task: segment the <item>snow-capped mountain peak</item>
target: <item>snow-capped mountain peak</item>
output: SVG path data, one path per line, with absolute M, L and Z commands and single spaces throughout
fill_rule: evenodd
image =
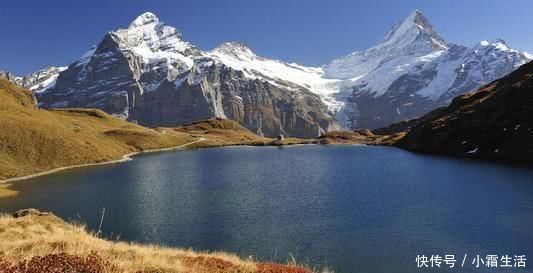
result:
M 137 17 L 135 20 L 133 20 L 129 26 L 129 28 L 134 28 L 139 27 L 144 25 L 153 24 L 158 24 L 159 22 L 159 18 L 154 14 L 150 12 L 145 12 Z
M 501 51 L 511 51 L 516 52 L 516 50 L 511 49 L 503 39 L 496 39 L 490 44 L 492 45 L 497 49 Z
M 426 55 L 430 58 L 438 56 L 440 51 L 448 50 L 448 43 L 436 33 L 426 17 L 420 11 L 415 10 L 401 22 L 393 26 L 381 43 L 364 51 L 358 51 L 337 59 L 324 66 L 325 76 L 333 79 L 356 80 L 364 76 L 393 59 L 403 58 L 403 62 L 414 62 L 414 60 Z
M 190 69 L 194 64 L 194 56 L 201 55 L 195 46 L 184 40 L 181 33 L 177 29 L 162 22 L 157 16 L 150 12 L 145 12 L 132 21 L 128 28 L 116 30 L 110 33 L 112 39 L 116 41 L 122 50 L 135 52 L 135 56 L 139 56 L 142 71 L 166 71 L 167 78 L 174 78 L 178 75 Z M 154 85 L 147 85 L 147 90 L 151 90 Z M 101 53 L 106 55 L 106 52 Z
M 385 37 L 382 43 L 377 46 L 377 48 L 382 47 L 393 47 L 399 50 L 407 50 L 407 53 L 419 52 L 424 51 L 428 52 L 446 49 L 447 45 L 446 41 L 439 36 L 434 30 L 428 19 L 419 10 L 415 10 L 405 19 L 400 23 L 393 26 L 393 27 Z
M 275 110 L 268 108 L 268 118 L 285 121 L 272 113 L 285 115 L 287 102 L 306 123 L 315 126 L 314 115 L 320 116 L 325 123 L 312 131 L 319 132 L 335 124 L 330 122 L 331 116 L 347 128 L 365 127 L 375 128 L 406 119 L 417 117 L 439 106 L 446 104 L 450 99 L 503 76 L 529 60 L 531 56 L 512 49 L 502 40 L 484 41 L 473 47 L 469 47 L 448 43 L 438 35 L 429 21 L 420 11 L 415 10 L 388 32 L 382 42 L 364 51 L 357 51 L 335 60 L 321 67 L 308 67 L 263 57 L 240 42 L 226 42 L 209 51 L 202 51 L 184 40 L 176 28 L 167 25 L 151 12 L 141 14 L 125 28 L 108 33 L 101 42 L 62 72 L 53 88 L 39 95 L 41 105 L 48 107 L 96 107 L 117 115 L 156 126 L 174 124 L 212 115 L 246 121 L 253 130 L 263 133 L 265 129 L 271 134 L 284 131 L 279 129 L 267 128 L 262 125 L 273 124 L 272 119 L 256 116 L 248 120 L 244 115 L 251 114 L 243 109 L 258 109 L 254 103 L 267 101 L 274 94 L 283 107 Z M 301 103 L 307 104 L 305 111 L 300 108 Z M 316 134 L 307 131 L 299 135 Z M 309 110 L 316 114 L 307 115 Z M 294 120 L 289 124 L 299 123 Z
M 400 23 L 393 26 L 381 43 L 365 51 L 359 51 L 332 61 L 323 67 L 326 78 L 345 80 L 342 86 L 351 86 L 352 97 L 344 109 L 346 119 L 352 127 L 362 127 L 375 128 L 406 119 L 417 117 L 435 107 L 445 105 L 453 97 L 475 89 L 482 85 L 506 75 L 527 61 L 526 55 L 511 48 L 501 39 L 490 41 L 482 41 L 472 48 L 448 43 L 436 33 L 426 17 L 420 11 L 416 10 Z
M 483 54 L 487 55 L 489 54 L 494 57 L 502 56 L 506 55 L 519 56 L 523 59 L 524 58 L 529 59 L 526 54 L 518 52 L 518 51 L 512 48 L 502 39 L 496 39 L 490 42 L 486 40 L 481 41 L 480 43 L 476 45 L 473 49 L 476 54 Z M 523 63 L 520 61 L 515 64 L 520 65 Z
M 159 51 L 175 51 L 182 52 L 194 46 L 182 40 L 182 34 L 177 29 L 162 22 L 152 13 L 146 12 L 135 19 L 128 28 L 119 30 L 112 32 L 118 36 L 130 46 L 135 47 L 144 47 L 154 52 Z
M 335 81 L 322 79 L 322 70 L 318 68 L 309 68 L 257 56 L 244 44 L 236 42 L 225 43 L 210 51 L 202 51 L 184 40 L 176 28 L 167 25 L 151 13 L 144 13 L 136 18 L 128 27 L 107 33 L 96 47 L 85 54 L 58 77 L 54 87 L 37 95 L 41 107 L 79 107 L 98 108 L 114 115 L 132 120 L 144 125 L 157 126 L 171 126 L 188 123 L 210 117 L 217 117 L 234 119 L 260 135 L 276 136 L 280 134 L 304 137 L 316 137 L 330 128 L 337 128 L 336 123 L 329 114 L 328 106 L 317 93 L 323 93 L 331 90 L 330 83 Z

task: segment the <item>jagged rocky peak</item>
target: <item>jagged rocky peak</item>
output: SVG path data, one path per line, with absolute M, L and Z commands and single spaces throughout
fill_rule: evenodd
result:
M 154 14 L 150 12 L 146 12 L 140 15 L 133 21 L 132 22 L 129 27 L 132 28 L 150 24 L 158 24 L 159 22 L 159 18 Z
M 500 64 L 506 64 L 516 69 L 521 65 L 530 60 L 526 53 L 522 53 L 512 48 L 502 39 L 496 39 L 491 42 L 484 40 L 479 43 L 472 49 L 470 54 L 475 56 L 482 61 L 486 63 L 494 62 L 498 62 Z M 500 77 L 512 71 L 511 69 L 504 74 L 498 76 Z
M 5 79 L 11 82 L 18 84 L 21 79 L 10 72 L 6 71 L 0 70 L 0 78 Z
M 387 125 L 394 122 L 417 117 L 437 107 L 445 105 L 455 96 L 471 91 L 511 72 L 529 60 L 527 55 L 510 48 L 501 38 L 491 42 L 483 41 L 472 48 L 447 42 L 437 34 L 429 21 L 420 11 L 416 10 L 401 22 L 393 26 L 381 43 L 369 49 L 336 59 L 323 67 L 326 77 L 344 80 L 343 85 L 351 88 L 348 101 L 337 116 L 343 125 L 350 127 L 359 127 L 374 128 Z
M 395 25 L 393 27 L 385 37 L 380 46 L 390 46 L 401 49 L 402 48 L 409 50 L 408 53 L 412 53 L 413 51 L 420 52 L 429 52 L 439 50 L 443 50 L 448 48 L 446 41 L 442 38 L 439 35 L 433 28 L 433 27 L 427 18 L 419 10 L 415 10 L 405 19 L 402 22 Z
M 385 63 L 400 57 L 408 56 L 412 56 L 416 57 L 447 50 L 449 46 L 447 42 L 436 33 L 426 17 L 419 10 L 415 10 L 401 22 L 394 25 L 391 29 L 385 36 L 381 43 L 364 51 L 357 51 L 343 57 L 334 60 L 323 67 L 326 77 L 334 79 L 350 79 L 359 78 L 369 73 Z
M 177 31 L 177 29 L 162 22 L 157 16 L 150 12 L 145 12 L 132 21 L 127 29 L 122 31 L 129 34 L 142 33 L 147 38 L 162 38 L 170 36 L 176 36 L 181 39 L 181 33 Z M 150 34 L 156 34 L 156 36 L 149 37 Z
M 509 46 L 505 40 L 499 38 L 490 42 L 486 40 L 484 40 L 477 44 L 474 48 L 476 50 L 481 50 L 485 51 L 490 50 L 495 50 L 505 52 L 519 53 L 515 50 L 510 47 Z
M 194 46 L 183 40 L 182 34 L 177 29 L 162 22 L 157 16 L 150 12 L 145 12 L 132 21 L 128 28 L 118 30 L 110 33 L 113 35 L 118 37 L 121 43 L 125 43 L 127 47 L 132 47 L 141 55 L 146 55 L 152 52 L 171 52 L 184 54 L 188 51 L 194 51 Z

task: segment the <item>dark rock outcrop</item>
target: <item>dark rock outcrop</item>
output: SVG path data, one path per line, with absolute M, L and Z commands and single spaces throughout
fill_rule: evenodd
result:
M 13 218 L 18 218 L 28 216 L 48 216 L 52 214 L 48 212 L 42 212 L 39 210 L 32 208 L 28 208 L 30 209 L 26 209 L 20 210 L 12 214 Z

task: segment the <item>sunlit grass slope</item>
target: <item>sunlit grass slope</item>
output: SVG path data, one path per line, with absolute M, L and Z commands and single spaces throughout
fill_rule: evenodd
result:
M 89 109 L 46 110 L 38 109 L 30 91 L 21 88 L 7 81 L 0 79 L 0 179 L 5 179 L 33 174 L 67 166 L 108 161 L 121 158 L 125 154 L 146 150 L 176 146 L 195 140 L 189 134 L 181 133 L 166 134 L 115 118 L 101 111 Z
M 222 252 L 206 253 L 156 246 L 105 240 L 87 231 L 83 225 L 67 223 L 54 215 L 33 210 L 29 211 L 27 215 L 19 214 L 17 218 L 9 215 L 0 215 L 0 272 L 18 272 L 33 273 L 42 272 L 43 268 L 47 272 L 79 272 L 94 273 L 98 272 L 113 273 L 127 273 L 131 272 L 148 273 L 178 272 L 189 273 L 227 273 L 231 272 L 248 273 L 311 273 L 311 270 L 296 266 L 257 262 L 251 259 L 244 260 L 236 256 Z

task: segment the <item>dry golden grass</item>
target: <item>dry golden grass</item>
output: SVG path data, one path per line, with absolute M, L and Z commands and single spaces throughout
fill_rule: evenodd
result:
M 172 132 L 185 132 L 191 134 L 192 136 L 205 138 L 207 140 L 205 141 L 195 144 L 190 147 L 199 148 L 240 145 L 264 146 L 275 145 L 273 146 L 284 145 L 307 144 L 313 143 L 315 140 L 292 138 L 286 138 L 280 141 L 270 138 L 261 137 L 250 131 L 232 120 L 217 118 L 211 118 L 175 128 L 160 128 L 157 130 L 164 130 Z
M 98 270 L 87 270 L 87 272 L 105 272 L 109 273 L 122 272 L 151 272 L 224 273 L 228 272 L 253 273 L 311 273 L 311 270 L 295 266 L 265 263 L 258 263 L 251 260 L 245 260 L 233 255 L 219 252 L 213 253 L 202 253 L 188 250 L 168 248 L 154 245 L 141 245 L 132 243 L 107 241 L 87 232 L 84 226 L 66 223 L 59 218 L 51 214 L 37 212 L 25 216 L 16 218 L 9 215 L 0 215 L 0 272 L 8 272 L 6 268 L 33 261 L 38 267 L 40 263 L 46 263 L 49 268 L 72 266 L 79 266 L 85 268 L 87 260 L 98 261 Z M 63 272 L 61 267 L 57 272 Z
M 272 140 L 272 139 L 261 137 L 257 135 L 233 121 L 219 118 L 211 118 L 175 128 L 161 128 L 157 130 L 166 130 L 173 133 L 187 133 L 193 136 L 205 138 L 207 140 L 196 144 L 191 147 L 198 148 L 213 147 L 235 145 L 268 145 Z
M 165 134 L 112 117 L 99 110 L 81 109 L 56 110 L 50 111 L 38 109 L 30 92 L 4 80 L 0 80 L 0 180 L 28 175 L 67 166 L 102 162 L 119 159 L 125 154 L 147 150 L 176 146 L 195 140 L 189 134 L 183 133 Z
M 317 143 L 322 144 L 356 144 L 379 145 L 391 145 L 395 143 L 405 135 L 404 132 L 396 134 L 390 135 L 375 135 L 365 129 L 355 131 L 338 131 L 328 132 L 327 134 L 323 135 L 317 139 Z
M 42 110 L 37 107 L 31 92 L 0 78 L 0 180 L 18 178 L 79 165 L 104 163 L 121 159 L 124 155 L 137 152 L 174 147 L 188 143 L 193 144 L 188 148 L 199 148 L 235 145 L 282 145 L 302 143 L 299 139 L 289 139 L 279 142 L 266 138 L 260 137 L 233 121 L 216 118 L 209 119 L 176 128 L 165 128 L 149 129 L 111 116 L 99 110 L 89 109 L 68 109 Z M 15 196 L 17 192 L 8 189 L 8 185 L 0 185 L 0 198 Z

